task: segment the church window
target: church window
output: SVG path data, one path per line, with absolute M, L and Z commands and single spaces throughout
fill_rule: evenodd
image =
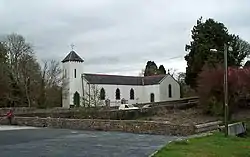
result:
M 101 100 L 105 100 L 105 92 L 104 88 L 101 88 L 100 93 L 100 98 Z
M 80 105 L 80 96 L 78 92 L 76 91 L 74 94 L 73 98 L 73 102 L 76 107 L 79 107 Z
M 116 100 L 120 100 L 120 89 L 118 87 L 116 90 Z
M 170 83 L 168 86 L 168 93 L 170 99 L 172 96 L 172 87 Z
M 130 93 L 130 99 L 133 100 L 134 100 L 134 89 L 131 88 Z
M 64 73 L 64 77 L 67 78 L 67 70 L 65 68 Z
M 155 97 L 154 93 L 151 93 L 150 96 L 150 102 L 154 102 L 155 101 Z
M 74 76 L 76 79 L 76 69 L 74 69 Z

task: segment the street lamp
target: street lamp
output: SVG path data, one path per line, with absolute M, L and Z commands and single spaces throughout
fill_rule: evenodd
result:
M 224 44 L 224 114 L 225 130 L 225 135 L 227 138 L 228 134 L 228 72 L 227 57 L 228 50 L 231 51 L 232 51 L 232 47 L 228 47 L 228 45 L 226 44 Z M 218 52 L 218 50 L 216 49 L 210 49 L 211 52 Z

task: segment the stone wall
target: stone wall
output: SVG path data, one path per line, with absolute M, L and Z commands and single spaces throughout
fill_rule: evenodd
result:
M 216 121 L 214 122 L 210 122 L 202 124 L 196 125 L 195 126 L 195 132 L 197 133 L 210 132 L 208 131 L 218 130 L 220 125 L 222 124 L 222 121 Z
M 48 117 L 55 118 L 61 118 L 80 119 L 102 119 L 121 120 L 128 120 L 137 119 L 141 117 L 146 116 L 150 114 L 150 112 L 143 111 L 139 110 L 129 110 L 125 111 L 121 110 L 103 110 L 85 109 L 87 110 L 82 109 L 80 110 L 76 110 L 65 112 L 35 112 L 31 113 L 15 114 L 16 116 L 23 117 L 37 117 L 44 118 Z
M 153 107 L 149 109 L 143 109 L 126 111 L 122 111 L 117 109 L 101 107 L 93 108 L 72 108 L 68 109 L 62 108 L 56 108 L 42 109 L 23 107 L 17 107 L 13 108 L 15 116 L 31 117 L 36 116 L 46 118 L 46 117 L 61 118 L 73 118 L 77 119 L 80 118 L 84 119 L 88 118 L 97 119 L 104 119 L 129 120 L 136 119 L 147 116 L 152 116 L 163 110 L 174 109 L 174 108 L 181 109 L 185 109 L 190 108 L 197 105 L 198 98 L 196 97 L 192 97 L 190 98 L 184 98 L 179 100 L 169 101 L 160 102 L 148 103 L 148 104 L 152 104 Z M 4 116 L 8 112 L 9 108 L 0 108 L 0 117 Z M 141 107 L 147 104 L 137 104 L 137 105 Z
M 191 98 L 187 99 L 180 100 L 182 101 L 182 103 L 178 103 L 174 101 L 171 101 L 174 103 L 166 104 L 158 102 L 155 104 L 150 108 L 134 110 L 121 110 L 105 108 L 73 108 L 69 109 L 59 108 L 44 109 L 28 108 L 22 107 L 24 108 L 13 108 L 14 110 L 14 115 L 20 117 L 37 117 L 44 118 L 48 117 L 55 118 L 59 118 L 80 119 L 98 119 L 119 120 L 134 120 L 149 117 L 160 114 L 162 111 L 176 109 L 185 109 L 190 108 L 197 105 L 197 101 L 190 102 L 186 102 L 191 100 Z M 1 108 L 0 111 L 0 117 L 2 117 L 6 114 L 9 109 L 10 108 Z M 192 99 L 197 100 L 197 97 Z
M 152 102 L 146 103 L 142 103 L 134 104 L 134 106 L 141 107 L 145 105 L 160 106 L 172 106 L 180 104 L 188 104 L 190 102 L 197 102 L 195 103 L 199 102 L 199 97 L 190 97 L 186 98 L 182 98 L 177 100 L 168 101 Z
M 38 109 L 34 108 L 22 107 L 17 107 L 12 109 L 15 111 L 13 112 L 18 113 L 24 113 L 33 112 Z M 10 109 L 11 108 L 0 108 L 0 115 L 5 115 Z
M 94 108 L 85 108 L 65 110 L 58 110 L 52 111 L 54 110 L 49 110 L 21 113 L 15 113 L 16 116 L 23 117 L 39 117 L 44 118 L 48 117 L 57 118 L 61 118 L 82 119 L 100 119 L 121 120 L 133 120 L 142 118 L 149 117 L 156 115 L 161 112 L 165 110 L 180 109 L 185 109 L 193 107 L 197 105 L 197 103 L 196 102 L 192 102 L 190 103 L 172 104 L 166 105 L 154 106 L 150 108 L 141 109 L 135 110 L 112 110 L 102 109 L 102 110 Z
M 28 108 L 30 107 L 15 107 L 11 108 L 12 110 L 13 108 L 14 114 L 22 114 L 37 113 L 59 113 L 73 111 L 76 109 L 67 109 L 58 107 L 54 108 L 44 109 L 40 109 L 32 107 Z M 3 115 L 5 115 L 10 109 L 10 108 L 0 108 L 0 116 Z
M 118 131 L 134 133 L 150 134 L 169 135 L 183 135 L 181 136 L 191 135 L 195 133 L 195 127 L 190 125 L 175 125 L 170 123 L 164 122 L 149 121 L 127 120 L 111 120 L 89 119 L 76 119 L 54 118 L 49 118 L 27 117 L 15 117 L 15 121 L 13 122 L 17 124 L 17 125 L 21 125 L 39 127 L 65 128 L 68 129 L 90 130 L 111 131 Z M 5 120 L 1 120 L 0 124 L 5 124 L 8 122 Z

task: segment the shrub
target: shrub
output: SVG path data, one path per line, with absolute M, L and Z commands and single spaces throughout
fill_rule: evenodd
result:
M 198 85 L 198 94 L 200 98 L 200 103 L 202 106 L 205 112 L 208 113 L 219 115 L 223 115 L 224 93 L 224 68 L 221 66 L 216 66 L 216 68 L 209 68 L 208 66 L 204 66 L 203 70 L 202 71 L 199 76 Z M 230 115 L 239 108 L 239 103 L 238 103 L 241 97 L 246 97 L 249 95 L 250 83 L 250 73 L 249 69 L 232 68 L 228 68 L 228 103 L 229 107 Z

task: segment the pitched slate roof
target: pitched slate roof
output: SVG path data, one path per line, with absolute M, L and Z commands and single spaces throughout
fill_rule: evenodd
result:
M 62 63 L 69 62 L 69 61 L 84 62 L 84 61 L 75 51 L 71 51 L 62 61 Z
M 147 76 L 146 77 L 134 76 L 128 76 L 114 75 L 96 74 L 84 74 L 85 79 L 91 84 L 102 84 L 119 85 L 150 85 L 159 84 L 160 82 L 166 75 Z

